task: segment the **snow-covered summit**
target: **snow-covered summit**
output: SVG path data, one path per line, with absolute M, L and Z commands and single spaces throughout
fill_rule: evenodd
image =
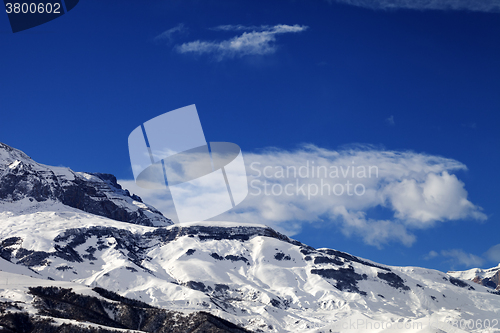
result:
M 172 221 L 166 218 L 156 209 L 146 204 L 136 195 L 132 195 L 118 184 L 116 178 L 111 174 L 75 172 L 68 168 L 43 165 L 34 161 L 24 153 L 0 142 L 0 201 L 22 204 L 21 200 L 26 198 L 37 202 L 58 201 L 68 206 L 90 213 L 102 216 L 119 221 L 152 226 L 166 226 L 171 225 Z
M 500 264 L 495 267 L 486 269 L 475 268 L 463 271 L 452 271 L 448 272 L 449 275 L 463 280 L 468 280 L 479 284 L 493 289 L 500 290 Z

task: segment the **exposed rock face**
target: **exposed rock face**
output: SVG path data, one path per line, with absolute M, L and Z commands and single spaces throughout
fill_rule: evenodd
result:
M 482 277 L 476 276 L 472 281 L 474 282 L 482 285 L 496 290 L 500 290 L 500 270 L 499 270 L 490 277 L 480 278 Z
M 448 272 L 449 275 L 465 280 L 469 280 L 476 283 L 495 290 L 500 291 L 500 264 L 499 266 L 488 269 L 482 269 L 476 268 L 464 271 L 456 271 Z
M 74 172 L 68 168 L 47 166 L 37 163 L 22 152 L 0 142 L 0 200 L 11 201 L 17 201 L 26 198 L 40 202 L 51 200 L 59 201 L 65 205 L 93 214 L 124 222 L 149 226 L 164 226 L 171 225 L 172 221 L 166 218 L 156 209 L 143 203 L 138 196 L 130 194 L 128 190 L 123 190 L 113 175 L 98 173 L 84 173 Z

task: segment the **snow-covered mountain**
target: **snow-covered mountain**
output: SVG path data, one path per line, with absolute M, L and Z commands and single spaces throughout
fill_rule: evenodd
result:
M 92 288 L 74 283 L 38 279 L 23 275 L 4 272 L 0 272 L 0 280 L 6 282 L 0 286 L 0 332 L 27 332 L 48 333 L 56 332 L 87 333 L 96 332 L 103 333 L 126 332 L 167 332 L 171 333 L 202 332 L 244 333 L 248 331 L 222 319 L 205 312 L 194 312 L 189 314 L 163 309 L 156 308 L 143 302 L 126 298 L 114 293 L 98 287 Z
M 30 181 L 23 180 L 4 182 L 2 177 L 11 175 L 20 163 L 21 157 L 10 158 L 0 176 L 0 190 L 6 199 L 0 200 L 0 270 L 0 302 L 13 302 L 25 310 L 5 309 L 44 315 L 34 304 L 36 297 L 29 288 L 22 288 L 11 280 L 21 279 L 5 275 L 10 273 L 33 277 L 28 286 L 71 288 L 74 293 L 97 297 L 95 287 L 162 309 L 182 313 L 179 318 L 203 311 L 256 332 L 446 332 L 499 332 L 500 296 L 492 289 L 434 270 L 415 267 L 398 267 L 383 265 L 333 249 L 316 249 L 289 238 L 265 226 L 224 222 L 200 222 L 157 227 L 150 223 L 127 223 L 67 204 L 63 195 L 52 195 L 53 186 L 36 200 L 32 195 L 19 195 L 4 188 L 5 184 L 28 193 L 41 192 Z M 460 328 L 460 320 L 475 320 L 470 326 Z M 71 319 L 102 325 L 88 317 Z M 62 318 L 62 312 L 51 311 L 49 317 Z M 157 332 L 145 328 L 138 323 L 138 331 Z M 228 332 L 227 328 L 215 328 L 210 332 Z M 86 176 L 71 172 L 76 177 L 85 182 Z M 116 317 L 104 306 L 110 320 Z M 60 173 L 52 171 L 57 180 Z M 487 320 L 489 328 L 484 329 Z
M 34 161 L 24 153 L 0 142 L 0 200 L 7 201 L 17 201 L 26 198 L 32 201 L 42 202 L 50 200 L 58 201 L 68 206 L 115 220 L 137 224 L 155 226 L 164 226 L 171 225 L 172 221 L 166 218 L 154 208 L 144 203 L 138 196 L 132 195 L 126 190 L 122 189 L 114 176 L 109 174 L 76 172 L 64 167 L 56 167 L 40 164 Z
M 496 290 L 500 290 L 500 264 L 497 266 L 489 269 L 485 269 L 475 268 L 463 271 L 452 271 L 448 272 L 449 275 L 459 279 L 468 280 L 476 283 Z

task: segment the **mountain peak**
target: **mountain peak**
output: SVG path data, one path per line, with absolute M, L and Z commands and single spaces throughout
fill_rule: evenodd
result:
M 165 217 L 153 207 L 143 203 L 140 197 L 130 194 L 128 190 L 124 189 L 118 184 L 115 176 L 103 173 L 95 173 L 75 172 L 68 168 L 43 165 L 34 161 L 23 152 L 0 142 L 0 200 L 14 203 L 26 198 L 40 202 L 51 200 L 58 201 L 66 205 L 89 213 L 106 217 L 119 221 L 150 226 L 167 226 L 173 224 L 171 220 Z
M 492 289 L 500 290 L 500 264 L 496 266 L 488 269 L 474 268 L 468 270 L 462 271 L 452 271 L 448 272 L 449 275 L 464 280 L 468 280 Z
M 0 173 L 2 172 L 5 167 L 15 162 L 16 160 L 21 161 L 32 161 L 32 159 L 27 155 L 23 152 L 8 145 L 1 142 L 0 143 Z

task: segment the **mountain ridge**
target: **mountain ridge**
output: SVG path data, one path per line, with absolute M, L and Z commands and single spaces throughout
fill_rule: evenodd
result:
M 500 289 L 500 264 L 494 267 L 487 269 L 473 268 L 468 270 L 462 271 L 450 271 L 446 273 L 451 276 L 465 280 L 471 281 L 480 285 L 499 291 Z
M 130 194 L 128 190 L 124 190 L 117 182 L 116 177 L 110 174 L 96 173 L 75 172 L 68 168 L 47 166 L 36 162 L 23 152 L 0 142 L 0 200 L 9 201 L 16 201 L 26 198 L 40 202 L 48 200 L 59 201 L 68 206 L 94 214 L 125 222 L 154 226 L 165 226 L 174 224 L 171 220 L 164 217 L 161 212 L 143 202 L 138 196 Z

